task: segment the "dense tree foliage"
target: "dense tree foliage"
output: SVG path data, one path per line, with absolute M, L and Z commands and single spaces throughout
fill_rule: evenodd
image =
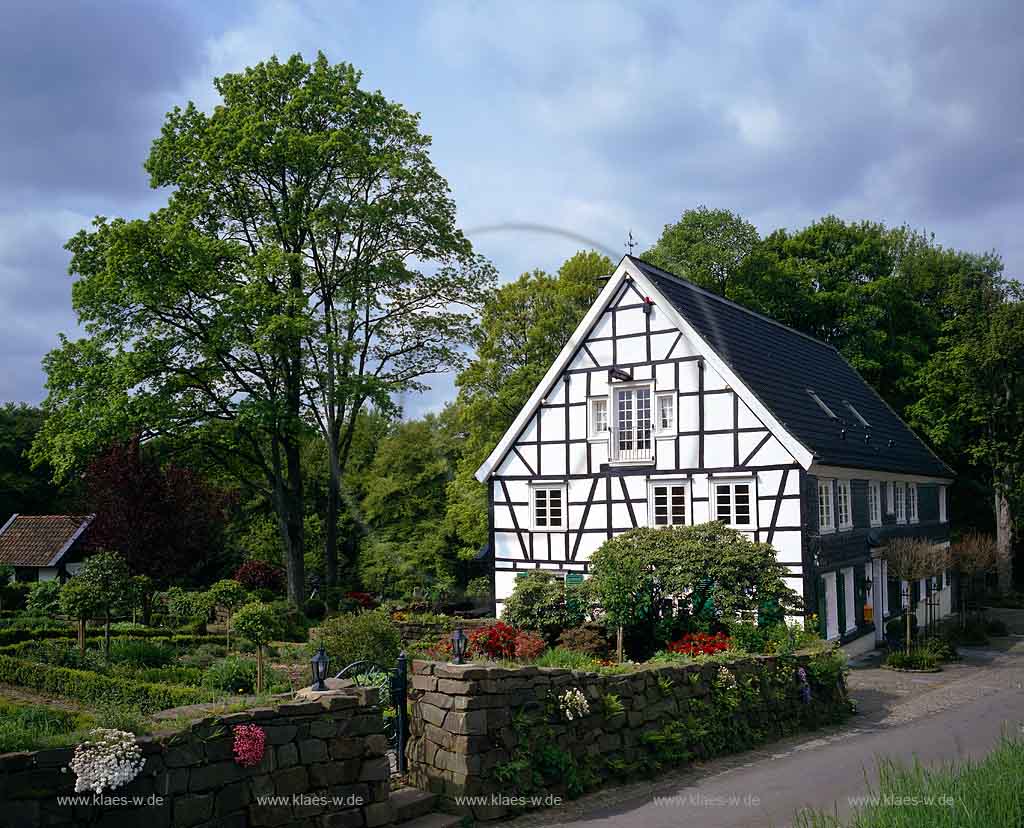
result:
M 13 513 L 43 514 L 63 511 L 65 496 L 52 482 L 52 470 L 46 463 L 34 469 L 27 455 L 34 439 L 44 422 L 44 413 L 37 408 L 22 404 L 7 403 L 0 406 L 0 525 Z
M 192 471 L 171 462 L 162 466 L 143 451 L 137 440 L 113 446 L 90 462 L 82 475 L 82 510 L 96 515 L 87 535 L 89 547 L 114 550 L 122 555 L 133 573 L 147 575 L 161 585 L 189 580 L 206 574 L 219 563 L 216 559 L 230 504 L 229 494 L 211 485 Z

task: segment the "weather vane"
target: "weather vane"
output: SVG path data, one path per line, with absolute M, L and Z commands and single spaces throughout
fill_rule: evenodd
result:
M 630 230 L 628 234 L 628 238 L 625 247 L 627 247 L 629 255 L 632 255 L 633 249 L 637 244 L 634 239 Z

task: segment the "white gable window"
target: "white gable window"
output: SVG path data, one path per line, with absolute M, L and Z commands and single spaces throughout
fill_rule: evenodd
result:
M 900 483 L 892 484 L 894 489 L 896 522 L 900 524 L 906 523 L 906 488 L 904 484 Z
M 881 486 L 879 481 L 869 481 L 868 494 L 868 508 L 870 525 L 874 527 L 880 526 L 882 522 L 881 501 Z
M 833 481 L 829 479 L 818 480 L 819 531 L 823 533 L 834 531 L 835 527 L 832 491 L 832 485 Z
M 566 529 L 566 487 L 562 484 L 539 484 L 531 487 L 532 501 L 531 511 L 532 517 L 532 528 L 537 531 L 560 531 Z
M 687 487 L 685 481 L 664 480 L 651 480 L 649 486 L 649 505 L 650 525 L 654 527 L 665 527 L 677 525 L 685 525 L 687 521 Z
M 849 480 L 837 480 L 837 503 L 838 525 L 840 530 L 852 528 L 853 524 L 851 506 L 851 493 Z
M 656 395 L 657 406 L 656 407 L 656 428 L 657 432 L 667 434 L 676 432 L 675 402 L 676 392 L 670 393 L 661 393 Z
M 588 418 L 590 425 L 590 437 L 596 439 L 607 439 L 609 427 L 608 406 L 608 398 L 605 396 L 588 398 Z
M 753 507 L 753 485 L 751 480 L 744 479 L 735 481 L 717 480 L 713 483 L 716 519 L 732 527 L 742 529 L 750 529 L 754 526 Z
M 947 509 L 947 488 L 944 486 L 940 486 L 938 490 L 939 521 L 942 523 L 948 522 Z
M 638 461 L 649 462 L 653 455 L 652 432 L 652 395 L 649 385 L 614 389 L 614 431 L 612 443 L 612 458 L 618 461 Z
M 892 481 L 888 481 L 886 485 L 886 514 L 894 514 L 895 510 L 894 493 L 894 484 Z
M 917 484 L 911 483 L 908 487 L 908 518 L 910 523 L 918 523 L 918 491 Z

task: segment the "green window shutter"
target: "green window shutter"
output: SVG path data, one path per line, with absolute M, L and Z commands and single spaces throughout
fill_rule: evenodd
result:
M 782 622 L 784 617 L 780 602 L 775 598 L 769 598 L 760 602 L 757 619 L 758 626 L 763 627 L 773 625 Z
M 846 627 L 845 580 L 844 573 L 841 571 L 836 571 L 835 575 L 837 598 L 837 610 L 838 630 L 841 637 L 846 632 Z
M 889 612 L 890 616 L 896 616 L 902 614 L 902 596 L 900 582 L 895 579 L 889 579 L 887 583 L 889 594 Z
M 516 575 L 516 580 L 521 579 L 527 577 L 528 573 L 526 572 L 518 572 Z
M 581 573 L 574 572 L 566 573 L 565 580 L 565 584 L 568 586 L 572 586 L 582 584 L 584 579 Z
M 864 626 L 864 609 L 867 599 L 866 579 L 863 566 L 854 567 L 855 597 L 855 610 L 857 627 Z
M 920 599 L 920 580 L 916 579 L 911 584 L 911 601 L 910 608 L 912 609 L 917 606 Z
M 818 605 L 819 627 L 819 632 L 822 638 L 827 638 L 827 596 L 824 576 L 818 578 Z

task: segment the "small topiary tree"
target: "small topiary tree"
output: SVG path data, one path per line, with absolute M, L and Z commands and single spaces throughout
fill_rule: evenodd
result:
M 240 608 L 234 618 L 234 627 L 237 633 L 251 640 L 256 648 L 257 663 L 256 692 L 261 693 L 263 689 L 263 662 L 264 658 L 263 647 L 279 634 L 280 626 L 280 621 L 277 615 L 269 606 L 258 603 L 250 603 Z
M 886 561 L 889 577 L 902 581 L 912 582 L 937 575 L 944 571 L 948 562 L 948 552 L 945 548 L 937 546 L 924 538 L 906 537 L 891 540 L 883 551 L 883 556 Z M 911 608 L 908 600 L 908 606 L 905 612 L 905 645 L 909 649 L 911 642 Z
M 378 609 L 350 614 L 341 614 L 330 617 L 319 628 L 320 638 L 328 655 L 340 668 L 357 661 L 366 661 L 386 668 L 392 666 L 400 651 L 401 639 L 398 627 L 385 610 Z M 310 643 L 313 650 L 319 645 L 318 641 Z
M 62 613 L 70 618 L 74 618 L 78 624 L 78 641 L 80 654 L 84 657 L 86 642 L 86 624 L 89 619 L 94 617 L 101 612 L 101 606 L 97 598 L 97 594 L 93 585 L 74 576 L 60 589 L 60 608 Z
M 164 593 L 164 600 L 168 614 L 176 626 L 199 618 L 205 621 L 212 607 L 212 601 L 208 592 L 194 591 L 187 591 L 179 587 L 172 587 Z
M 112 612 L 124 599 L 130 591 L 131 579 L 125 559 L 114 551 L 100 551 L 86 559 L 75 578 L 92 590 L 92 597 L 104 619 L 104 656 L 109 659 L 110 645 L 110 625 Z
M 564 630 L 581 626 L 586 618 L 587 603 L 582 597 L 587 587 L 583 585 L 567 587 L 563 578 L 541 570 L 535 570 L 516 580 L 513 591 L 506 602 L 502 614 L 502 620 L 517 628 L 538 632 L 543 635 L 549 644 L 554 644 Z
M 717 521 L 697 525 L 673 527 L 667 529 L 637 528 L 606 541 L 592 556 L 590 586 L 610 625 L 632 630 L 639 647 L 666 641 L 682 627 L 691 628 L 708 620 L 733 619 L 744 613 L 756 613 L 765 604 L 777 604 L 792 614 L 801 606 L 800 596 L 785 584 L 786 568 L 778 562 L 775 551 L 769 544 L 751 542 L 744 534 Z
M 217 581 L 208 591 L 209 599 L 213 606 L 223 608 L 227 613 L 226 636 L 226 649 L 230 651 L 230 637 L 232 618 L 232 614 L 246 604 L 250 599 L 249 594 L 239 581 L 228 579 Z

